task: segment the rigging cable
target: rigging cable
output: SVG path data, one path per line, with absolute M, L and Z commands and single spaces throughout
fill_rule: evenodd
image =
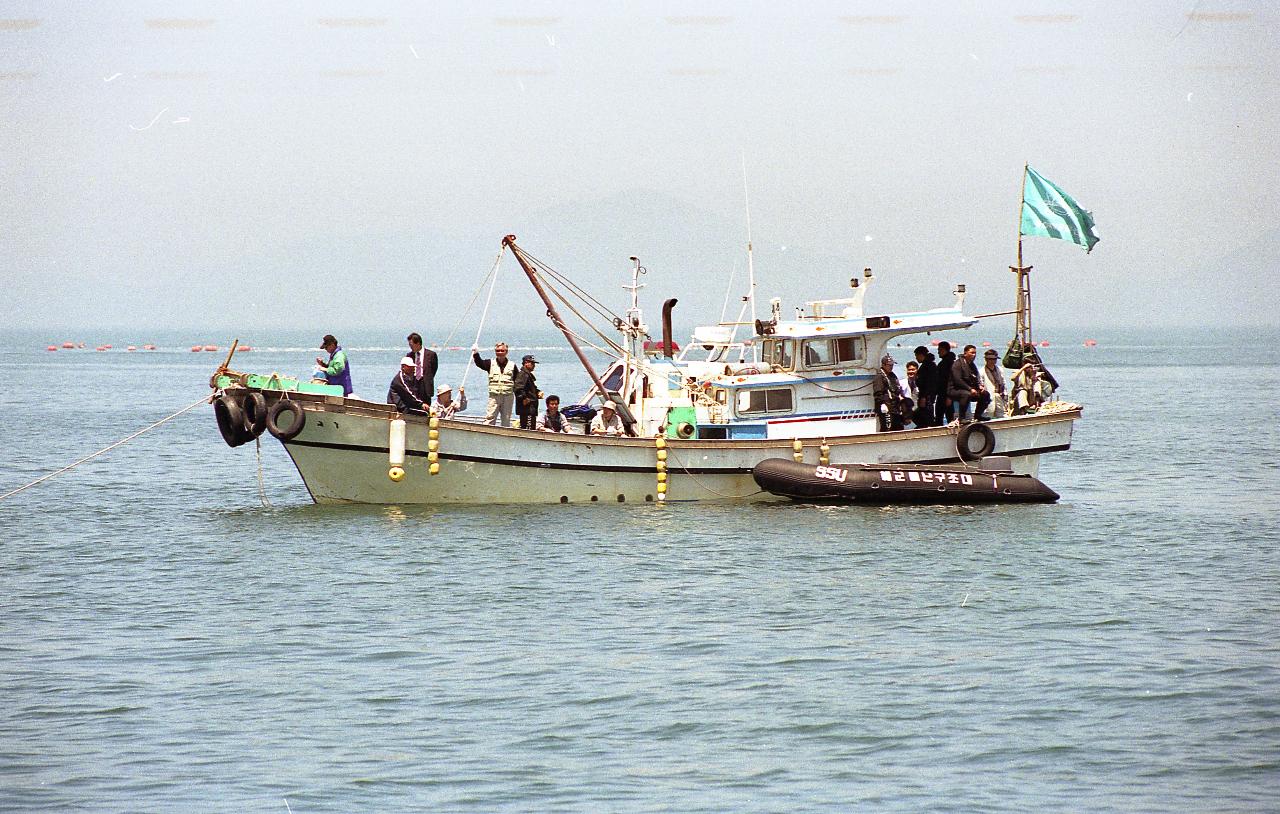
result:
M 499 249 L 494 264 L 489 273 L 481 282 L 474 293 L 472 298 L 460 316 L 458 321 L 442 345 L 448 347 L 460 328 L 463 322 L 491 277 L 495 275 L 498 269 L 505 247 L 505 245 Z
M 67 466 L 39 478 L 29 483 L 0 496 L 0 502 L 44 481 L 66 472 L 123 444 L 187 412 L 204 403 L 209 403 L 210 397 L 205 395 L 190 405 L 122 439 Z
M 497 273 L 505 245 L 499 251 L 490 275 L 492 279 L 474 342 L 472 347 L 478 347 L 487 317 L 498 277 Z M 465 364 L 459 387 L 460 395 L 465 386 L 472 364 Z

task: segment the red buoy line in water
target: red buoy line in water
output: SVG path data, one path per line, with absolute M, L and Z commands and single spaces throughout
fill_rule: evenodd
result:
M 198 406 L 209 402 L 209 396 L 202 396 L 199 400 L 184 408 L 142 429 L 61 469 L 43 476 L 31 482 L 0 496 L 0 502 L 42 482 L 72 469 L 79 465 L 103 454 L 191 410 Z

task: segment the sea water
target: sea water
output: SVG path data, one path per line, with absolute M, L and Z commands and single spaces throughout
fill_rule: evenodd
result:
M 314 505 L 278 442 L 227 449 L 204 405 L 104 455 L 0 503 L 0 809 L 58 811 L 620 811 L 1255 811 L 1280 809 L 1280 479 L 1276 403 L 1280 382 L 1275 333 L 1096 333 L 1098 348 L 1082 348 L 1083 333 L 1065 333 L 1044 353 L 1067 398 L 1087 405 L 1069 452 L 1044 457 L 1040 477 L 1063 496 L 1056 506 L 822 508 L 790 503 L 435 507 Z M 200 399 L 223 353 L 189 352 L 201 336 L 87 335 L 83 337 L 9 335 L 0 349 L 0 494 L 100 449 Z M 358 394 L 382 400 L 403 349 L 396 335 L 347 336 Z M 235 368 L 307 376 L 319 337 L 263 333 Z M 573 356 L 549 341 L 510 336 L 513 356 L 536 353 L 543 389 L 575 401 L 586 388 Z M 442 350 L 440 381 L 459 386 L 469 353 Z M 65 338 L 114 344 L 112 351 L 45 351 Z M 467 378 L 472 414 L 483 409 L 484 385 L 473 368 Z M 122 351 L 160 338 L 159 351 Z

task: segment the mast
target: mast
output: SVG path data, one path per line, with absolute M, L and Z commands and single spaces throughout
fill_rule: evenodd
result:
M 755 290 L 756 286 L 753 262 L 753 247 L 749 200 L 749 193 L 745 160 L 745 150 L 742 154 L 742 165 L 744 184 L 744 200 L 746 215 L 747 237 L 747 251 L 749 286 L 748 293 L 751 315 L 751 324 L 755 325 L 757 321 L 755 298 Z M 753 343 L 752 348 L 753 361 L 759 362 L 760 358 L 760 348 Z
M 605 387 L 576 340 L 561 317 L 542 285 L 537 274 L 530 264 L 525 260 L 523 251 L 515 244 L 515 235 L 506 235 L 502 241 L 502 245 L 510 248 L 518 263 L 526 274 L 535 290 L 546 306 L 548 315 L 556 327 L 560 329 L 599 392 L 602 401 L 610 400 Z M 629 435 L 635 436 L 634 421 L 630 420 L 629 413 L 621 409 L 617 412 L 623 420 Z
M 630 293 L 631 303 L 624 317 L 624 324 L 620 327 L 626 339 L 626 345 L 624 355 L 623 382 L 621 393 L 626 394 L 630 389 L 632 378 L 632 359 L 643 358 L 643 350 L 640 339 L 642 335 L 647 336 L 647 327 L 643 324 L 638 295 L 639 290 L 645 286 L 639 282 L 640 276 L 647 273 L 647 269 L 641 265 L 637 256 L 629 256 L 630 260 L 633 264 L 631 285 L 622 288 Z
M 1016 312 L 1015 337 L 1020 347 L 1024 347 L 1032 342 L 1030 274 L 1032 266 L 1023 266 L 1021 222 L 1023 206 L 1025 202 L 1025 195 L 1027 171 L 1027 164 L 1025 163 L 1021 190 L 1019 198 L 1017 250 L 1017 266 L 1010 266 L 1010 271 L 1017 275 Z

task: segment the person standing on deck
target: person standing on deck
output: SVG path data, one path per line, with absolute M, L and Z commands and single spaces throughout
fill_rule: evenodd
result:
M 914 355 L 919 366 L 917 376 L 919 392 L 919 398 L 916 405 L 915 420 L 916 427 L 926 427 L 934 425 L 935 419 L 936 400 L 939 391 L 938 374 L 937 366 L 934 355 L 924 346 L 919 346 L 914 349 Z
M 902 383 L 904 402 L 902 406 L 902 418 L 905 429 L 908 423 L 918 427 L 916 423 L 917 407 L 920 399 L 918 374 L 919 364 L 915 361 L 908 361 L 905 366 L 906 378 Z
M 315 363 L 323 369 L 322 374 L 328 383 L 332 385 L 338 385 L 342 387 L 344 396 L 352 395 L 353 387 L 349 364 L 345 351 L 341 348 L 333 335 L 324 335 L 320 349 L 329 353 L 329 358 L 317 357 Z
M 881 361 L 881 366 L 874 376 L 873 393 L 879 431 L 899 430 L 903 429 L 902 412 L 902 404 L 903 396 L 900 382 L 893 370 L 895 362 L 892 356 L 886 354 Z
M 413 377 L 418 397 L 422 401 L 429 404 L 434 397 L 434 378 L 438 370 L 438 356 L 434 351 L 424 348 L 421 334 L 414 332 L 407 336 L 410 351 L 407 355 L 415 360 L 415 369 Z
M 537 388 L 536 377 L 534 372 L 537 361 L 533 355 L 525 355 L 522 360 L 522 368 L 516 372 L 513 378 L 515 401 L 515 410 L 519 418 L 519 425 L 521 429 L 534 430 L 536 426 L 539 409 L 539 405 L 542 394 Z
M 485 423 L 489 425 L 511 427 L 511 416 L 514 404 L 514 378 L 517 368 L 514 362 L 508 358 L 508 345 L 502 341 L 495 344 L 494 360 L 483 359 L 480 355 L 478 346 L 472 345 L 473 359 L 475 366 L 487 373 L 489 382 L 489 397 Z
M 939 356 L 937 364 L 935 418 L 936 425 L 943 426 L 951 422 L 955 418 L 954 405 L 949 394 L 952 379 L 951 372 L 953 365 L 956 361 L 956 355 L 952 352 L 950 343 L 944 340 L 938 343 L 938 352 Z

